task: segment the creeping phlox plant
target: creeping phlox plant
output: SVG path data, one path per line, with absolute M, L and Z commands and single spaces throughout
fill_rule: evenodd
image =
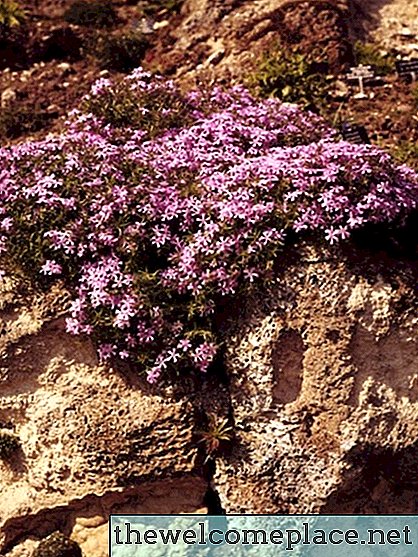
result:
M 254 282 L 269 279 L 290 230 L 295 234 L 315 233 L 334 245 L 365 225 L 401 218 L 418 205 L 418 175 L 408 167 L 396 165 L 388 154 L 373 146 L 343 143 L 319 117 L 274 99 L 256 100 L 244 89 L 195 91 L 182 96 L 172 83 L 137 69 L 117 85 L 103 78 L 95 84 L 80 109 L 71 114 L 62 135 L 0 149 L 0 250 L 7 269 L 22 269 L 45 286 L 56 280 L 63 280 L 74 296 L 66 327 L 70 333 L 92 335 L 97 341 L 102 359 L 115 358 L 136 360 L 152 383 L 169 371 L 195 369 L 205 373 L 218 350 L 213 315 L 219 301 Z

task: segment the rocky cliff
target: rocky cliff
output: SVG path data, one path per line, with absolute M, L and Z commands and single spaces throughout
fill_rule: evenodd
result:
M 65 333 L 62 321 L 55 317 L 65 303 L 64 294 L 52 293 L 45 297 L 16 297 L 17 286 L 3 281 L 1 310 L 2 338 L 2 356 L 0 372 L 0 424 L 3 431 L 17 433 L 22 445 L 21 450 L 11 459 L 0 461 L 0 497 L 1 545 L 5 552 L 28 538 L 41 538 L 56 530 L 73 535 L 87 555 L 107 556 L 107 519 L 110 512 L 193 512 L 204 506 L 204 497 L 208 489 L 207 481 L 198 471 L 197 457 L 198 447 L 193 437 L 196 418 L 194 408 L 190 399 L 167 390 L 152 391 L 147 384 L 128 372 L 121 372 L 98 365 L 96 353 L 89 341 L 77 339 Z M 22 555 L 23 547 L 18 547 L 16 555 Z
M 347 258 L 316 249 L 310 249 L 281 275 L 268 295 L 253 301 L 232 337 L 228 348 L 227 363 L 231 383 L 230 392 L 236 428 L 236 444 L 230 457 L 219 464 L 215 480 L 224 506 L 229 512 L 407 514 L 416 512 L 415 501 L 418 441 L 418 376 L 416 268 L 382 255 L 371 259 L 367 253 L 351 253 Z
M 318 55 L 327 64 L 332 71 L 340 69 L 346 64 L 352 62 L 352 53 L 349 37 L 355 11 L 346 0 L 335 1 L 321 0 L 310 1 L 266 0 L 259 0 L 248 2 L 241 0 L 185 0 L 177 25 L 170 26 L 162 33 L 156 48 L 150 52 L 150 61 L 156 63 L 162 70 L 188 82 L 203 79 L 207 80 L 214 79 L 230 82 L 245 75 L 254 68 L 254 62 L 266 49 L 279 43 L 286 45 L 298 45 L 300 50 Z
M 12 464 L 1 463 L 2 549 L 17 554 L 57 528 L 74 537 L 90 557 L 106 555 L 106 518 L 110 512 L 191 512 L 206 509 L 208 489 L 218 492 L 222 508 L 230 512 L 265 513 L 415 513 L 418 433 L 418 373 L 416 267 L 410 262 L 348 248 L 346 255 L 308 246 L 278 276 L 275 284 L 240 308 L 228 325 L 225 367 L 229 380 L 228 388 L 208 382 L 201 386 L 185 385 L 178 389 L 151 388 L 128 371 L 119 371 L 99 366 L 89 341 L 77 340 L 63 332 L 61 321 L 48 317 L 54 306 L 53 297 L 25 302 L 12 300 L 10 290 L 3 288 L 3 345 L 1 402 L 1 425 L 17 432 L 22 441 L 22 451 Z M 235 434 L 231 450 L 216 460 L 216 471 L 212 478 L 203 470 L 196 431 L 202 428 L 203 415 L 232 416 Z
M 9 557 L 29 556 L 39 540 L 58 529 L 78 542 L 87 557 L 107 556 L 107 518 L 110 513 L 180 513 L 213 511 L 220 506 L 227 512 L 268 513 L 416 513 L 418 423 L 417 269 L 415 256 L 362 249 L 350 244 L 342 252 L 308 244 L 296 255 L 290 254 L 286 265 L 278 268 L 276 282 L 241 305 L 222 323 L 226 340 L 220 378 L 210 377 L 197 385 L 189 382 L 175 387 L 151 387 L 128 368 L 116 369 L 98 364 L 94 348 L 88 339 L 76 339 L 64 332 L 63 320 L 68 298 L 60 288 L 48 294 L 33 293 L 24 285 L 0 279 L 0 429 L 19 435 L 22 447 L 12 461 L 0 461 L 0 551 Z M 275 0 L 186 0 L 176 23 L 161 29 L 159 42 L 147 60 L 183 82 L 218 79 L 227 83 L 250 70 L 255 58 L 274 41 L 296 42 L 308 51 L 313 43 L 334 70 L 351 61 L 350 32 L 354 32 L 352 6 L 345 2 Z M 210 415 L 229 420 L 234 430 L 233 442 L 212 462 L 206 464 L 201 435 Z

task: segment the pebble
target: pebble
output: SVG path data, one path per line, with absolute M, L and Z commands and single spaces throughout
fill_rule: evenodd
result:
M 155 30 L 156 30 L 167 27 L 169 25 L 169 21 L 168 20 L 164 20 L 162 21 L 158 21 L 154 23 L 153 28 Z
M 19 78 L 21 82 L 26 83 L 29 79 L 31 76 L 33 72 L 30 70 L 25 70 L 23 71 L 22 71 Z
M 408 28 L 405 28 L 400 30 L 399 35 L 405 37 L 412 37 L 416 35 Z
M 204 65 L 207 66 L 211 64 L 216 64 L 224 57 L 225 53 L 224 49 L 220 49 L 212 53 L 206 60 Z
M 60 70 L 64 72 L 69 70 L 71 69 L 71 65 L 67 62 L 61 62 L 63 63 L 59 63 L 57 66 Z
M 16 99 L 16 92 L 11 88 L 6 88 L 1 94 L 1 107 L 4 108 L 7 104 Z

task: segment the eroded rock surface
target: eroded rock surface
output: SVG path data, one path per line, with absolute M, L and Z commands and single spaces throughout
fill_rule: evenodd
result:
M 89 547 L 93 543 L 86 538 L 85 529 L 102 528 L 111 512 L 191 512 L 203 507 L 207 483 L 197 472 L 196 461 L 198 449 L 194 435 L 195 421 L 194 408 L 189 398 L 161 388 L 156 392 L 134 374 L 117 372 L 98 364 L 92 343 L 67 335 L 62 319 L 48 320 L 48 312 L 53 310 L 52 298 L 31 299 L 29 304 L 12 294 L 13 285 L 8 289 L 3 283 L 2 326 L 2 358 L 0 362 L 0 426 L 19 435 L 23 448 L 8 461 L 0 460 L 0 503 L 1 547 L 7 551 L 30 536 L 43 537 L 58 529 L 63 530 Z M 86 551 L 87 557 L 105 554 Z M 60 300 L 63 305 L 65 296 L 61 294 Z
M 160 69 L 177 77 L 193 81 L 203 75 L 205 80 L 211 79 L 231 81 L 237 78 L 241 80 L 248 72 L 253 70 L 255 62 L 266 49 L 279 43 L 290 46 L 297 44 L 300 49 L 307 53 L 315 52 L 324 63 L 328 64 L 330 70 L 338 70 L 342 66 L 352 61 L 352 53 L 348 38 L 351 16 L 348 0 L 331 1 L 305 0 L 251 0 L 185 0 L 178 23 L 167 28 L 159 39 L 157 47 L 151 52 L 152 62 L 157 61 Z
M 227 353 L 227 370 L 231 378 L 231 395 L 237 438 L 231 456 L 219 462 L 215 482 L 223 506 L 228 512 L 272 513 L 415 513 L 418 464 L 418 333 L 416 269 L 382 256 L 379 260 L 337 256 L 310 248 L 279 277 L 271 291 L 248 304 L 248 310 L 234 330 Z
M 418 463 L 418 366 L 417 267 L 380 254 L 376 257 L 348 248 L 349 255 L 306 247 L 294 259 L 286 257 L 287 266 L 270 289 L 244 304 L 229 333 L 225 359 L 230 391 L 204 382 L 200 387 L 152 388 L 130 372 L 123 373 L 98 365 L 94 348 L 88 341 L 65 334 L 62 319 L 50 318 L 65 309 L 66 293 L 53 293 L 27 303 L 11 286 L 2 292 L 1 426 L 19 435 L 23 448 L 12 462 L 0 462 L 2 548 L 10 557 L 29 555 L 40 539 L 58 529 L 79 543 L 87 557 L 105 557 L 107 549 L 106 522 L 109 513 L 174 513 L 202 511 L 208 486 L 198 464 L 199 452 L 195 433 L 202 415 L 211 413 L 223 418 L 231 411 L 235 426 L 235 438 L 230 455 L 218 459 L 213 483 L 225 511 L 256 513 L 415 513 Z

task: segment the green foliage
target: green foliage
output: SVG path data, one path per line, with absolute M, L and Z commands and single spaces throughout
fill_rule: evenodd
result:
M 102 68 L 122 72 L 128 72 L 139 66 L 148 46 L 148 42 L 145 36 L 137 32 L 131 31 L 126 33 L 122 33 L 115 35 L 108 35 L 102 34 L 98 37 L 93 49 L 93 54 L 97 57 Z
M 80 548 L 76 542 L 68 538 L 59 532 L 55 532 L 44 540 L 42 540 L 34 552 L 32 557 L 82 557 L 82 553 Z
M 20 447 L 20 443 L 19 438 L 15 435 L 4 430 L 0 431 L 0 458 L 5 460 L 11 457 Z
M 330 85 L 326 76 L 319 71 L 320 65 L 304 54 L 279 47 L 266 53 L 261 60 L 255 73 L 251 76 L 250 81 L 260 94 L 265 97 L 274 96 L 285 102 L 298 103 L 307 108 L 321 108 L 326 102 Z
M 77 0 L 64 12 L 64 19 L 69 23 L 82 26 L 89 26 L 98 28 L 109 27 L 113 26 L 117 21 L 117 15 L 110 0 L 95 0 L 91 1 L 87 0 Z
M 201 438 L 199 442 L 204 443 L 207 456 L 207 458 L 213 458 L 219 450 L 222 444 L 232 440 L 233 432 L 232 427 L 229 425 L 227 417 L 222 419 L 212 413 L 208 417 L 208 425 L 206 430 L 198 432 Z
M 20 24 L 24 21 L 25 17 L 25 13 L 18 3 L 13 0 L 0 0 L 0 29 L 2 27 L 7 29 Z
M 127 126 L 145 131 L 148 136 L 153 137 L 166 128 L 171 128 L 187 124 L 189 118 L 188 113 L 189 108 L 185 102 L 175 90 L 168 90 L 162 87 L 149 92 L 144 90 L 140 91 L 128 87 L 125 81 L 115 84 L 112 88 L 106 87 L 106 82 L 99 95 L 90 95 L 84 102 L 81 107 L 85 112 L 93 114 L 114 128 L 122 129 Z M 137 109 L 140 105 L 141 110 Z
M 0 140 L 15 139 L 23 135 L 33 133 L 43 128 L 50 118 L 51 117 L 37 106 L 30 108 L 26 106 L 21 106 L 17 103 L 13 103 L 5 108 L 0 110 Z
M 395 146 L 393 150 L 393 154 L 394 158 L 407 165 L 418 170 L 418 143 L 413 141 L 401 141 Z
M 364 43 L 360 41 L 357 41 L 354 46 L 354 51 L 355 59 L 357 64 L 368 65 L 372 66 L 378 76 L 384 76 L 393 72 L 395 64 L 395 60 L 394 56 L 389 54 L 385 55 L 382 54 L 379 45 L 371 43 Z

